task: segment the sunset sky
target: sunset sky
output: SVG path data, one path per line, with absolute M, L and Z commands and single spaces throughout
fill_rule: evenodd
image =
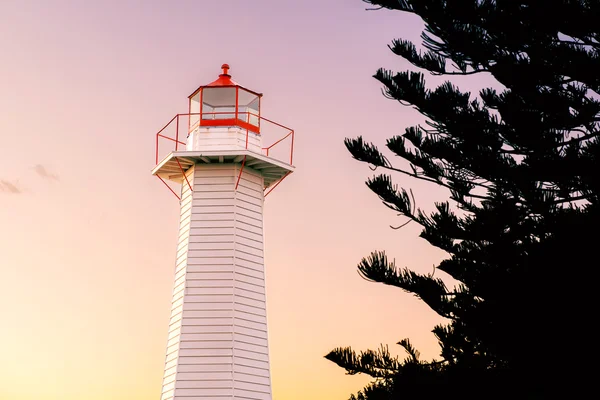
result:
M 179 209 L 177 200 L 150 172 L 154 164 L 154 134 L 178 112 L 187 112 L 187 96 L 198 87 L 216 79 L 221 63 L 229 63 L 234 81 L 263 94 L 262 115 L 296 129 L 295 172 L 267 197 L 264 217 L 268 315 L 273 394 L 276 400 L 345 399 L 369 381 L 366 377 L 349 375 L 322 356 L 335 347 L 350 345 L 359 350 L 389 344 L 394 353 L 403 354 L 395 343 L 408 336 L 427 359 L 436 356 L 439 350 L 430 329 L 442 319 L 410 294 L 361 279 L 355 265 L 373 250 L 385 250 L 402 266 L 429 273 L 444 254 L 418 237 L 418 225 L 392 231 L 389 226 L 405 222 L 376 198 L 363 183 L 372 173 L 367 166 L 352 159 L 343 144 L 343 138 L 363 135 L 379 145 L 421 119 L 417 112 L 382 97 L 380 84 L 371 77 L 379 67 L 403 71 L 410 66 L 386 47 L 397 36 L 418 41 L 423 26 L 417 17 L 389 11 L 365 11 L 368 5 L 358 0 L 274 0 L 120 1 L 4 0 L 0 2 L 0 272 L 0 400 L 126 400 L 159 399 L 172 291 Z M 398 176 L 397 183 L 413 189 L 419 206 L 430 211 L 434 201 L 445 199 L 445 191 Z

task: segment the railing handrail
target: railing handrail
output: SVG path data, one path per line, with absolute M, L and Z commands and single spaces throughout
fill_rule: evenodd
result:
M 288 134 L 274 143 L 267 147 L 263 147 L 262 149 L 267 150 L 273 147 L 284 140 L 288 137 L 293 134 L 293 131 L 290 131 Z
M 291 136 L 290 155 L 290 165 L 292 165 L 293 161 L 294 138 L 295 134 L 293 129 L 252 112 L 248 111 L 238 112 L 218 112 L 178 113 L 156 134 L 156 162 L 158 165 L 159 149 L 159 138 L 163 138 L 175 142 L 175 151 L 177 151 L 179 143 L 184 146 L 187 144 L 179 140 L 179 117 L 188 117 L 188 121 L 193 116 L 200 116 L 199 121 L 194 123 L 194 128 L 188 128 L 188 134 L 194 129 L 198 128 L 202 119 L 202 115 L 233 114 L 246 114 L 258 117 L 259 125 L 261 120 L 287 130 L 289 131 L 286 135 L 281 138 L 267 147 L 262 147 L 261 150 L 266 150 L 266 155 L 269 156 L 269 150 L 286 139 Z M 170 126 L 176 120 L 176 133 L 175 138 L 163 135 L 162 132 Z M 249 129 L 241 128 L 246 130 L 246 149 L 248 145 L 248 141 Z M 254 132 L 255 134 L 260 135 L 260 133 Z

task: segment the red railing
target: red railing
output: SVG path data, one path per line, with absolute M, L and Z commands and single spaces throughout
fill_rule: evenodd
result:
M 187 136 L 197 128 L 213 126 L 237 126 L 246 131 L 245 149 L 248 149 L 249 135 L 253 134 L 262 136 L 264 146 L 265 140 L 272 143 L 262 149 L 262 154 L 293 165 L 294 138 L 294 131 L 286 126 L 250 112 L 230 112 L 202 113 L 178 114 L 169 121 L 161 130 L 156 133 L 156 142 L 155 161 L 157 165 L 161 158 L 173 151 L 185 150 Z M 289 150 L 281 144 L 289 138 Z M 218 115 L 232 116 L 233 118 L 216 119 Z M 256 125 L 249 123 L 251 117 L 255 117 Z M 247 115 L 246 121 L 238 117 L 243 114 Z M 160 145 L 165 142 L 171 145 L 166 147 Z M 214 119 L 209 119 L 205 116 L 213 116 Z

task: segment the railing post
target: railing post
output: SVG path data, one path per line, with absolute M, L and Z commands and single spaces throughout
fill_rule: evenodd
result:
M 176 125 L 176 132 L 175 151 L 179 150 L 178 149 L 178 145 L 179 139 L 178 141 L 179 127 L 179 120 L 180 114 L 177 114 Z
M 292 130 L 291 148 L 290 155 L 290 165 L 294 164 L 293 163 L 293 159 L 294 141 L 294 131 Z
M 156 160 L 155 163 L 158 164 L 158 156 L 159 150 L 158 152 L 159 142 L 159 135 L 157 132 L 156 137 L 156 139 L 155 154 L 156 152 L 155 156 Z
M 199 97 L 200 103 L 200 109 L 199 116 L 198 127 L 202 126 L 203 107 L 203 89 L 200 89 L 200 99 Z
M 236 87 L 235 89 L 236 93 L 235 98 L 235 116 L 236 124 L 239 118 L 238 119 L 239 97 L 239 87 Z

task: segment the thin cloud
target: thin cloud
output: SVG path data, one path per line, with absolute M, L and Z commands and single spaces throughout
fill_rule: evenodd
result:
M 35 172 L 40 176 L 46 179 L 58 181 L 60 177 L 56 174 L 49 172 L 43 165 L 39 164 L 34 167 Z
M 19 184 L 14 183 L 4 180 L 0 180 L 0 192 L 4 192 L 14 194 L 19 194 L 23 193 L 23 190 L 17 185 Z

